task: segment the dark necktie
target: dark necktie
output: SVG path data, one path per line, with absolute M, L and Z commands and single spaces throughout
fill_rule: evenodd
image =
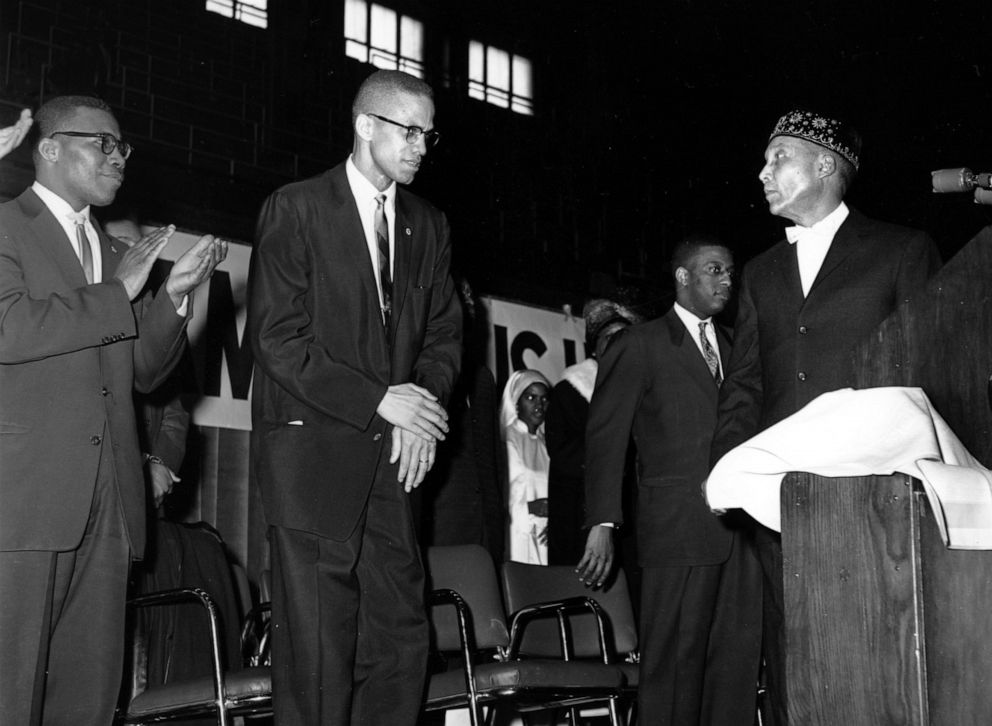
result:
M 722 382 L 722 377 L 720 373 L 719 361 L 716 353 L 707 336 L 706 331 L 707 321 L 699 322 L 699 334 L 704 357 L 716 384 L 718 387 Z
M 79 255 L 86 279 L 88 284 L 92 284 L 94 280 L 93 258 L 88 238 L 86 234 L 84 221 L 77 219 L 75 220 L 76 230 L 76 237 L 79 248 Z
M 382 293 L 382 314 L 384 326 L 388 329 L 390 322 L 392 298 L 392 284 L 390 268 L 390 257 L 388 227 L 385 212 L 386 195 L 378 195 L 375 200 L 377 205 L 374 216 L 374 225 L 378 251 L 378 259 L 379 275 Z

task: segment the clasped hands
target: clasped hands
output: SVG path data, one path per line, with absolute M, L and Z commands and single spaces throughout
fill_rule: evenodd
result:
M 389 387 L 377 409 L 379 415 L 393 425 L 390 464 L 399 461 L 398 480 L 404 484 L 405 491 L 409 492 L 420 485 L 435 462 L 437 442 L 443 440 L 448 431 L 447 414 L 431 391 L 412 383 L 405 383 Z
M 210 277 L 216 268 L 227 256 L 228 241 L 210 235 L 203 235 L 173 263 L 169 276 L 165 283 L 165 289 L 178 311 L 185 296 Z M 144 287 L 155 262 L 175 231 L 174 224 L 156 229 L 136 242 L 125 252 L 114 276 L 123 284 L 129 300 L 134 300 Z

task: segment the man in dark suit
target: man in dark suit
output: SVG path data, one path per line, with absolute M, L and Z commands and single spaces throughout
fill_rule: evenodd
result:
M 719 421 L 713 445 L 712 462 L 753 435 L 794 413 L 822 393 L 855 385 L 852 352 L 896 307 L 922 288 L 940 263 L 933 241 L 923 232 L 872 220 L 847 206 L 842 200 L 859 167 L 860 136 L 842 121 L 804 110 L 794 110 L 781 117 L 771 135 L 759 176 L 771 213 L 791 220 L 797 226 L 786 229 L 787 238 L 749 262 L 744 270 L 732 353 L 720 399 Z M 786 724 L 785 658 L 781 535 L 759 527 L 758 548 L 765 580 L 764 647 L 767 685 L 775 723 Z
M 715 238 L 700 236 L 681 241 L 672 257 L 677 303 L 661 318 L 617 333 L 601 360 L 590 407 L 586 439 L 586 525 L 591 527 L 577 572 L 589 586 L 602 586 L 613 564 L 613 528 L 622 524 L 621 487 L 628 442 L 632 434 L 637 450 L 637 551 L 642 568 L 640 622 L 640 680 L 638 690 L 638 719 L 644 724 L 741 726 L 754 718 L 760 642 L 760 574 L 749 539 L 728 520 L 709 511 L 698 487 L 708 469 L 710 444 L 715 426 L 719 386 L 730 338 L 712 320 L 731 299 L 732 254 Z
M 457 377 L 461 352 L 461 314 L 449 272 L 449 227 L 443 213 L 399 186 L 411 182 L 435 139 L 432 91 L 423 81 L 397 71 L 377 71 L 363 82 L 353 104 L 354 149 L 347 161 L 317 177 L 281 188 L 268 199 L 261 212 L 249 278 L 248 329 L 255 359 L 251 469 L 261 491 L 271 547 L 273 590 L 273 680 L 276 720 L 281 725 L 415 724 L 422 695 L 428 643 L 423 573 L 408 492 L 421 483 L 448 428 L 443 404 Z
M 226 254 L 226 243 L 205 235 L 176 264 L 156 295 L 141 295 L 152 265 L 175 228 L 162 228 L 130 247 L 107 236 L 90 216 L 90 207 L 110 204 L 121 184 L 129 149 L 108 106 L 96 98 L 70 96 L 51 99 L 36 112 L 35 183 L 17 198 L 0 206 L 0 444 L 0 648 L 0 724 L 109 724 L 120 687 L 123 661 L 125 593 L 130 559 L 142 555 L 145 536 L 144 484 L 131 391 L 149 391 L 164 379 L 182 351 L 189 291 L 208 277 Z
M 637 321 L 634 313 L 616 302 L 605 299 L 592 299 L 583 306 L 583 317 L 585 324 L 585 346 L 589 356 L 585 360 L 565 368 L 560 381 L 551 389 L 545 423 L 545 440 L 550 460 L 548 482 L 548 564 L 565 565 L 577 562 L 584 551 L 586 533 L 583 527 L 585 515 L 584 479 L 585 463 L 585 433 L 589 407 L 600 357 L 614 334 Z

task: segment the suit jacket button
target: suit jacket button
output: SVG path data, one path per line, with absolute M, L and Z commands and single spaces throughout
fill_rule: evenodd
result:
M 807 375 L 805 372 L 801 371 L 797 373 L 797 377 L 799 381 L 804 381 L 807 379 Z
M 808 330 L 807 326 L 803 325 L 802 324 L 799 328 L 799 333 L 803 335 L 807 334 Z
M 382 436 L 382 434 L 381 433 L 377 433 L 373 436 L 373 440 L 377 442 L 381 440 Z
M 95 435 L 90 437 L 90 443 L 95 446 L 100 444 L 102 440 L 102 437 L 98 435 Z
M 101 395 L 105 396 L 109 395 L 109 391 L 106 387 L 102 387 L 101 390 Z

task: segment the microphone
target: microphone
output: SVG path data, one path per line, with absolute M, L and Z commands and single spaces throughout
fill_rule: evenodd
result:
M 932 186 L 935 193 L 967 192 L 977 188 L 988 190 L 992 190 L 992 174 L 988 173 L 975 174 L 969 168 L 953 168 L 932 171 Z

